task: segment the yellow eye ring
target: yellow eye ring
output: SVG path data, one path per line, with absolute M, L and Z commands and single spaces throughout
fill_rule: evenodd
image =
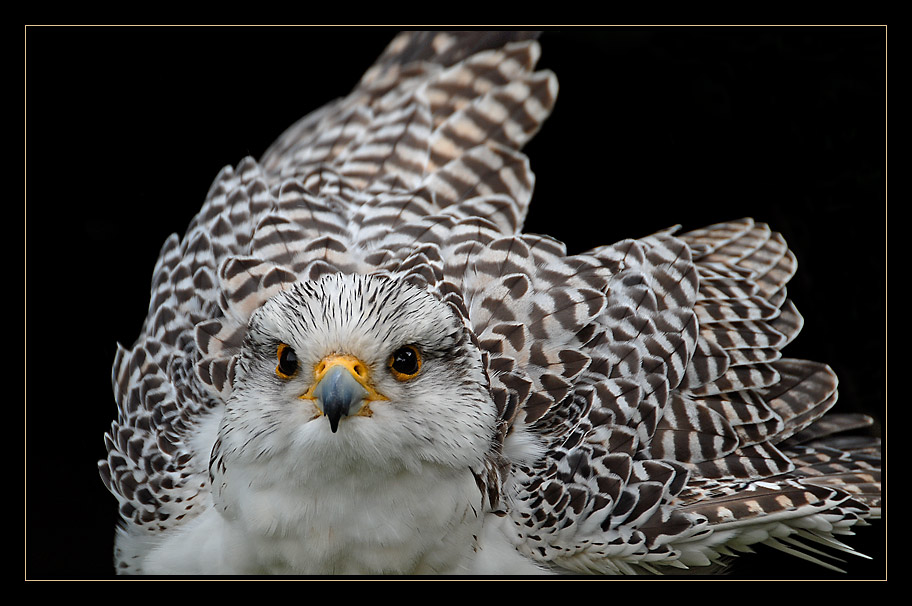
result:
M 414 346 L 410 345 L 406 345 L 394 351 L 390 356 L 388 364 L 392 376 L 399 381 L 407 381 L 413 379 L 420 371 L 422 364 L 422 359 L 419 350 Z
M 283 343 L 278 345 L 277 350 L 277 354 L 278 363 L 275 370 L 276 375 L 283 379 L 290 379 L 296 372 L 298 368 L 298 360 L 294 351 L 290 346 Z

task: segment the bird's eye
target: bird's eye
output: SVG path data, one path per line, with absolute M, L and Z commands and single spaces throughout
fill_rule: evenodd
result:
M 421 355 L 416 347 L 409 345 L 400 348 L 393 352 L 389 360 L 390 371 L 394 378 L 400 381 L 405 381 L 414 378 L 418 373 L 422 364 Z
M 294 375 L 298 367 L 298 360 L 294 351 L 291 347 L 285 344 L 280 344 L 277 349 L 277 353 L 278 363 L 275 371 L 278 376 L 283 379 L 289 379 Z

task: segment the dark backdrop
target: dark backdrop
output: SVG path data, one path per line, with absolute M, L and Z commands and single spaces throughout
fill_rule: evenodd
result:
M 97 477 L 96 462 L 104 453 L 102 436 L 115 415 L 109 375 L 117 341 L 129 347 L 137 336 L 147 308 L 151 272 L 161 245 L 170 232 L 182 233 L 221 167 L 249 155 L 259 157 L 271 141 L 297 118 L 349 90 L 394 34 L 384 29 L 185 28 L 27 28 L 26 33 L 26 449 L 26 578 L 104 578 L 110 576 L 115 503 Z M 546 30 L 540 67 L 556 71 L 561 87 L 555 112 L 526 150 L 538 179 L 526 231 L 551 234 L 568 243 L 571 253 L 681 223 L 686 229 L 751 215 L 782 232 L 797 255 L 800 267 L 788 290 L 807 321 L 803 332 L 786 354 L 828 362 L 841 377 L 839 409 L 867 411 L 883 423 L 886 416 L 886 353 L 885 30 L 881 28 L 647 28 Z M 743 558 L 732 574 L 739 578 L 843 578 L 761 547 L 759 557 Z M 849 558 L 847 578 L 883 578 L 886 574 L 883 520 L 848 540 L 874 559 Z

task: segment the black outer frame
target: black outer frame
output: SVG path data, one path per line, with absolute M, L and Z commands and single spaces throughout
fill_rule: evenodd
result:
M 146 313 L 152 268 L 163 240 L 172 232 L 182 233 L 221 167 L 261 153 L 283 129 L 324 102 L 348 92 L 394 32 L 371 28 L 31 28 L 26 28 L 26 359 L 25 578 L 108 578 L 116 507 L 98 478 L 94 462 L 104 454 L 102 435 L 115 415 L 109 377 L 116 342 L 131 345 Z M 549 29 L 543 34 L 541 67 L 556 71 L 561 87 L 556 110 L 526 150 L 538 182 L 525 230 L 557 236 L 574 252 L 681 223 L 688 229 L 751 215 L 781 231 L 798 257 L 799 269 L 788 290 L 807 323 L 786 354 L 828 362 L 841 377 L 839 409 L 869 412 L 883 422 L 886 417 L 886 32 L 884 28 L 674 28 Z M 740 560 L 731 578 L 886 578 L 884 520 L 847 541 L 875 558 L 871 562 L 850 557 L 844 577 L 760 547 L 761 556 Z

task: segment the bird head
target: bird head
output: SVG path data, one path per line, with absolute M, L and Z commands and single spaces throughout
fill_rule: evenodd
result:
M 479 350 L 469 337 L 467 329 L 451 308 L 426 290 L 389 275 L 354 275 L 334 274 L 315 281 L 301 281 L 273 297 L 252 315 L 240 357 L 233 391 L 227 403 L 219 437 L 224 456 L 262 459 L 280 453 L 324 461 L 326 465 L 411 465 L 428 461 L 455 467 L 476 466 L 490 449 L 495 434 L 496 416 Z

